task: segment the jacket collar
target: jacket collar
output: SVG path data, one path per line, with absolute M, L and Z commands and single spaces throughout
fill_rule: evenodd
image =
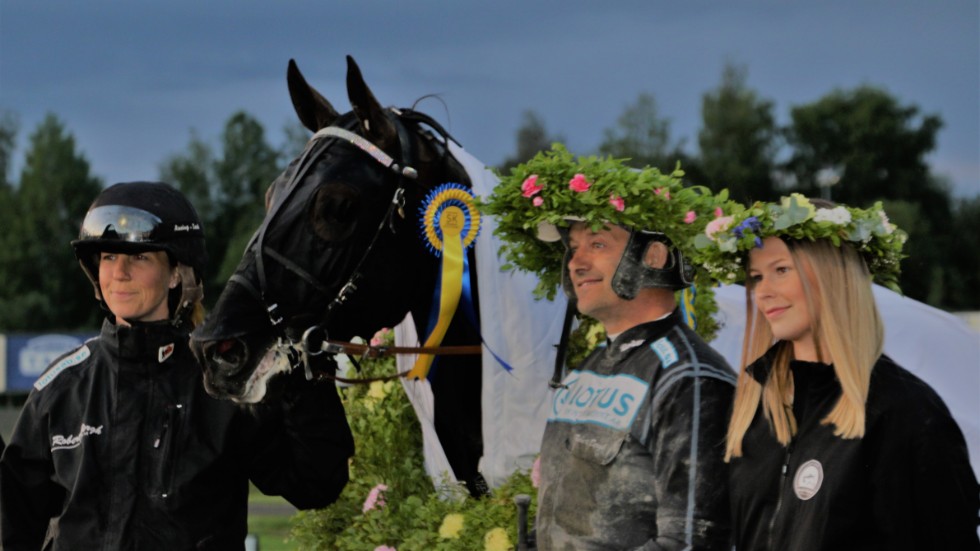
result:
M 644 323 L 630 328 L 618 335 L 614 341 L 606 343 L 608 349 L 606 353 L 610 356 L 616 358 L 622 357 L 645 342 L 658 338 L 664 335 L 673 327 L 682 321 L 679 310 L 675 309 L 666 317 L 653 321 Z
M 125 326 L 119 325 L 107 319 L 103 323 L 101 338 L 104 347 L 112 354 L 122 359 L 140 364 L 155 365 L 165 363 L 172 358 L 177 349 L 186 345 L 188 337 L 186 331 L 176 328 L 168 321 L 149 323 L 137 323 L 131 326 Z

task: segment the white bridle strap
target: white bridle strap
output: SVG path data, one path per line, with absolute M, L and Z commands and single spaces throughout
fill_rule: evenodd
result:
M 417 172 L 414 168 L 406 166 L 402 167 L 395 162 L 393 158 L 369 141 L 358 135 L 352 132 L 342 128 L 334 126 L 328 126 L 318 131 L 312 136 L 311 141 L 319 139 L 323 137 L 333 137 L 344 140 L 359 148 L 387 168 L 402 176 L 413 179 L 417 178 Z

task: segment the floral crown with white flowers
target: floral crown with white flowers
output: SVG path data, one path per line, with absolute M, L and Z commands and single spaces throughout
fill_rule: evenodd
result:
M 643 229 L 663 232 L 686 257 L 693 252 L 690 243 L 696 234 L 702 233 L 721 205 L 727 204 L 727 191 L 716 196 L 704 186 L 684 186 L 681 179 L 684 173 L 678 167 L 672 174 L 664 174 L 655 168 L 634 169 L 626 165 L 623 159 L 573 156 L 563 145 L 555 143 L 552 148 L 517 166 L 503 177 L 490 196 L 478 200 L 481 210 L 496 217 L 497 227 L 493 233 L 503 241 L 500 254 L 506 262 L 504 270 L 515 269 L 536 274 L 539 280 L 535 296 L 553 298 L 560 287 L 565 249 L 554 234 L 554 227 L 567 226 L 569 220 L 587 221 L 596 231 L 606 224 L 619 225 L 629 229 Z M 696 267 L 695 285 L 706 290 L 697 294 L 693 307 L 700 321 L 716 310 L 707 272 Z
M 777 203 L 757 202 L 750 207 L 736 210 L 730 215 L 717 218 L 708 223 L 702 232 L 694 237 L 692 260 L 708 271 L 715 280 L 724 283 L 737 283 L 745 280 L 744 257 L 754 248 L 761 247 L 763 238 L 774 236 L 794 240 L 809 240 L 826 239 L 838 247 L 847 242 L 862 255 L 875 282 L 900 293 L 898 282 L 903 248 L 908 235 L 890 222 L 879 201 L 867 210 L 841 205 L 830 208 L 818 208 L 800 193 L 793 193 Z

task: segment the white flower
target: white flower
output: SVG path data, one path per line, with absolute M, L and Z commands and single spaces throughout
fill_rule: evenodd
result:
M 830 222 L 835 224 L 842 225 L 849 223 L 851 220 L 851 215 L 847 208 L 842 206 L 838 206 L 832 209 L 817 209 L 813 219 L 817 222 Z

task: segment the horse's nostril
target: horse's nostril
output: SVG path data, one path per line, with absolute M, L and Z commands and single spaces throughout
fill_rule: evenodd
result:
M 247 348 L 243 342 L 237 339 L 228 339 L 216 343 L 212 346 L 208 355 L 212 361 L 218 364 L 228 366 L 235 368 L 243 366 L 248 356 L 248 352 Z

